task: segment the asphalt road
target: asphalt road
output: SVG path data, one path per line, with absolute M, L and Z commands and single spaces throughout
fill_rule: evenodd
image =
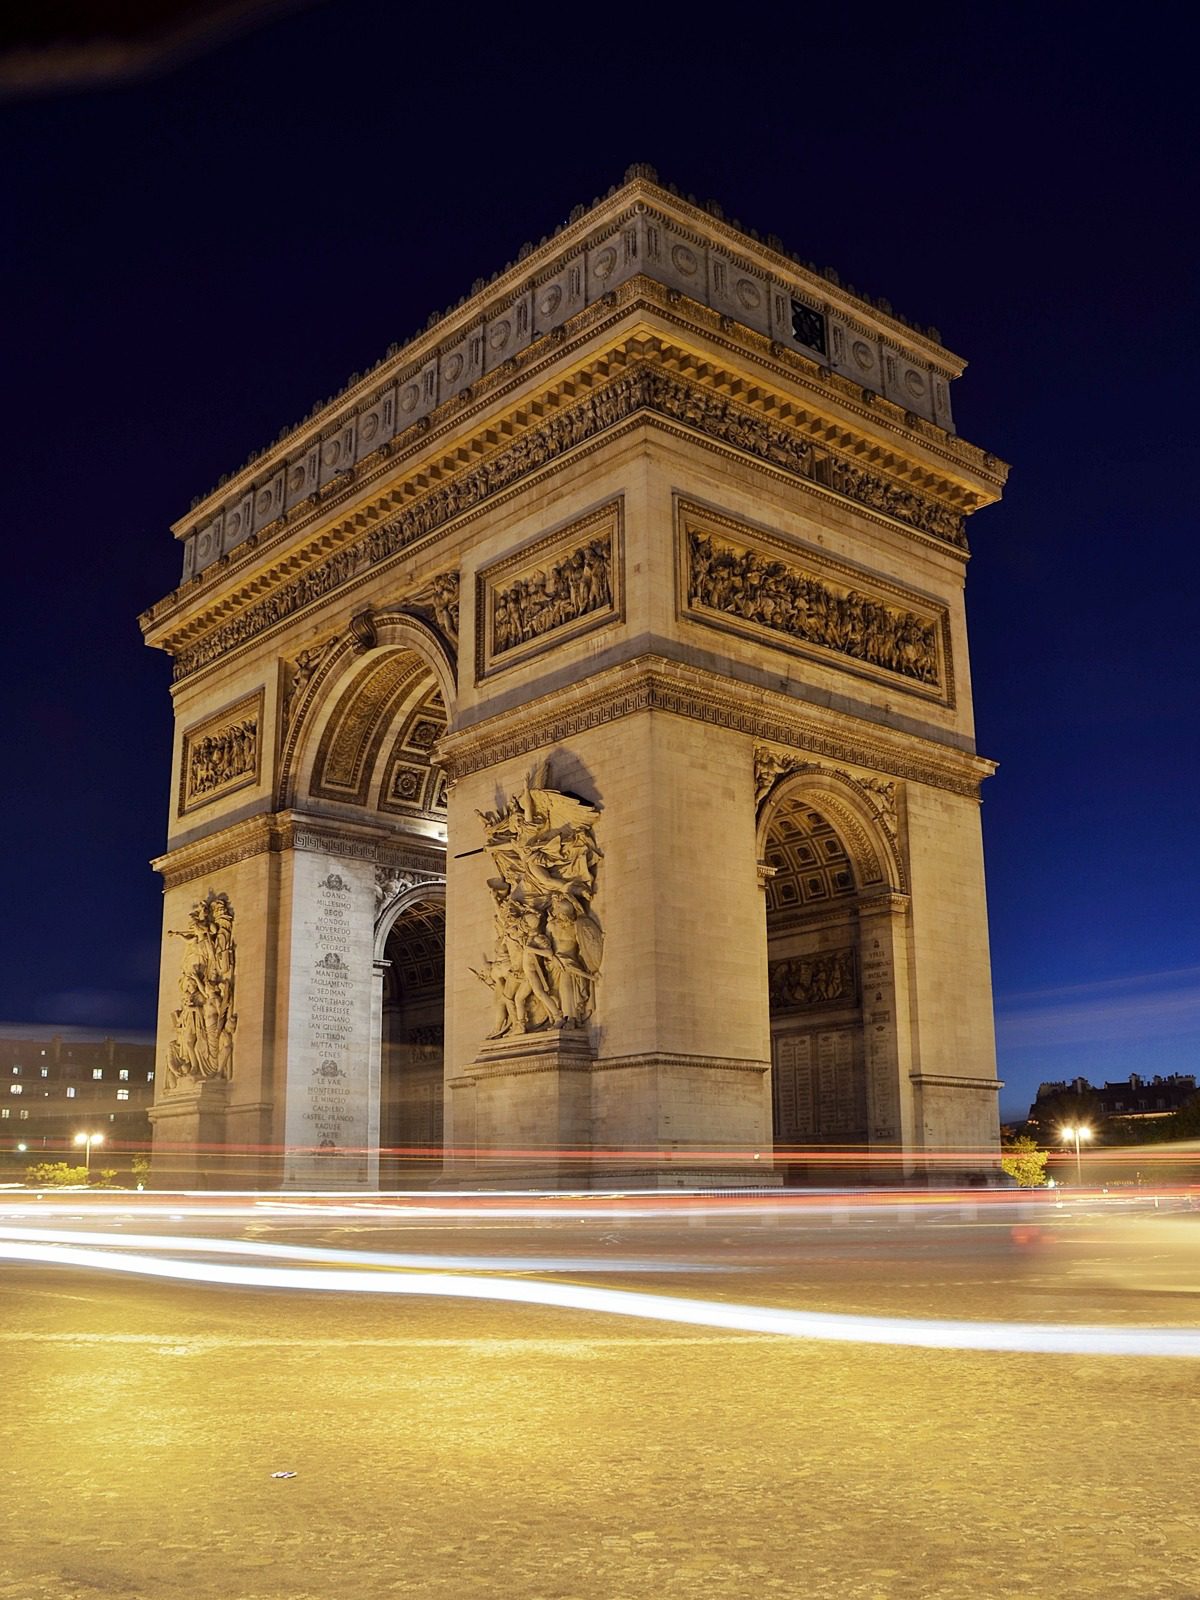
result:
M 883 1600 L 1031 1595 L 1193 1600 L 1200 1595 L 1200 1363 L 1185 1360 L 1004 1354 L 875 1347 L 720 1332 L 543 1307 L 151 1282 L 59 1265 L 0 1264 L 2 1600 L 372 1600 L 382 1596 L 564 1600 L 771 1595 Z M 900 1315 L 1196 1325 L 1200 1301 L 1172 1243 L 1165 1276 L 1142 1277 L 1148 1254 L 1081 1214 L 1027 1226 L 1001 1215 L 908 1224 L 679 1216 L 666 1221 L 361 1223 L 333 1219 L 187 1220 L 189 1232 L 366 1249 L 558 1258 L 592 1256 L 602 1265 L 567 1281 L 756 1303 Z M 182 1224 L 140 1215 L 118 1225 L 163 1233 Z M 72 1227 L 112 1227 L 82 1212 Z M 605 1251 L 626 1270 L 604 1274 Z

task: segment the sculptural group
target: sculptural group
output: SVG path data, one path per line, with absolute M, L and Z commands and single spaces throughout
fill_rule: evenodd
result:
M 497 591 L 494 597 L 492 650 L 498 654 L 611 604 L 610 562 L 612 545 L 608 538 L 592 540 L 550 566 Z
M 694 530 L 688 532 L 690 603 L 747 620 L 927 684 L 940 682 L 936 626 L 910 611 L 897 610 L 853 588 L 841 591 L 800 569 Z
M 191 910 L 187 929 L 167 931 L 170 936 L 183 938 L 189 945 L 180 978 L 181 1004 L 172 1013 L 174 1033 L 168 1047 L 168 1086 L 173 1088 L 179 1080 L 201 1081 L 232 1078 L 234 1037 L 237 1023 L 234 1005 L 236 951 L 233 936 L 233 910 L 227 895 L 211 892 Z
M 475 974 L 494 991 L 493 1025 L 487 1037 L 494 1039 L 565 1026 L 583 1026 L 593 1011 L 603 952 L 603 934 L 591 910 L 601 852 L 592 831 L 597 809 L 578 798 L 550 788 L 548 768 L 546 764 L 529 774 L 521 791 L 500 811 L 479 813 L 484 825 L 486 846 L 499 875 L 488 881 L 495 900 L 495 943 L 492 957 Z
M 188 773 L 188 799 L 206 795 L 255 770 L 257 759 L 258 722 L 255 716 L 231 724 L 215 733 L 203 736 L 189 746 Z

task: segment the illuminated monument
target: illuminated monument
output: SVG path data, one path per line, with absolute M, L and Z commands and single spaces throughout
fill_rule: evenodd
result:
M 155 1138 L 159 1157 L 194 1145 L 263 1148 L 260 1182 L 369 1185 L 398 1175 L 396 1150 L 443 1151 L 447 1178 L 488 1182 L 506 1151 L 538 1182 L 778 1180 L 802 1172 L 805 1146 L 863 1145 L 878 1171 L 923 1173 L 930 1151 L 994 1148 L 998 1117 L 978 796 L 992 765 L 975 755 L 963 595 L 967 515 L 999 497 L 1006 469 L 953 431 L 948 387 L 962 368 L 933 331 L 919 328 L 633 168 L 622 186 L 571 219 L 231 476 L 175 526 L 184 556 L 182 585 L 141 618 L 147 641 L 173 656 L 176 730 L 165 901 Z M 210 1157 L 171 1155 L 173 1175 L 222 1182 Z

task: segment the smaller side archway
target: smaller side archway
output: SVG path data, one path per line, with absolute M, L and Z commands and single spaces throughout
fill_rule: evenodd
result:
M 878 1147 L 900 1142 L 902 1096 L 898 1043 L 896 982 L 905 982 L 903 953 L 897 946 L 907 905 L 905 875 L 897 846 L 871 791 L 849 776 L 814 767 L 795 770 L 772 787 L 760 812 L 758 838 L 765 893 L 773 1123 L 777 1164 L 787 1183 L 827 1183 L 831 1176 L 861 1178 Z

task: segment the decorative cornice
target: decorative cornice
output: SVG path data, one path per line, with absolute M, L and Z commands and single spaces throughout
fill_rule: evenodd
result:
M 329 528 L 307 553 L 294 549 L 273 572 L 258 571 L 245 591 L 224 595 L 208 613 L 192 617 L 160 641 L 175 654 L 175 679 L 188 677 L 343 589 L 348 590 L 372 571 L 482 510 L 485 504 L 533 480 L 578 449 L 642 416 L 674 425 L 833 498 L 850 502 L 889 525 L 965 554 L 964 503 L 950 504 L 961 492 L 949 483 L 935 484 L 926 470 L 922 489 L 873 463 L 868 469 L 844 452 L 850 444 L 837 430 L 841 450 L 820 441 L 814 419 L 783 399 L 758 396 L 753 406 L 713 389 L 716 372 L 705 372 L 702 382 L 681 375 L 684 362 L 657 341 L 632 342 L 629 350 L 609 359 L 617 374 L 572 405 L 563 404 L 574 388 L 569 382 L 525 408 L 525 417 L 554 415 L 478 460 L 488 441 L 462 447 L 437 472 L 430 466 L 409 485 L 392 487 L 386 502 L 357 510 L 341 530 Z M 384 503 L 398 503 L 407 494 L 413 498 L 398 516 L 384 517 Z M 492 443 L 503 436 L 495 426 L 489 431 Z M 680 372 L 667 369 L 671 353 Z M 898 460 L 886 464 L 894 471 L 904 465 Z
M 725 1058 L 679 1053 L 651 1052 L 640 1054 L 599 1058 L 594 1064 L 593 1071 L 635 1070 L 656 1067 L 695 1069 L 705 1071 L 740 1072 L 762 1075 L 770 1071 L 770 1062 L 740 1058 Z
M 444 869 L 444 850 L 338 821 L 285 812 L 260 815 L 191 842 L 152 860 L 150 865 L 164 877 L 164 891 L 213 874 L 261 854 L 298 850 L 334 854 L 396 868 L 403 872 L 441 876 Z
M 447 733 L 440 742 L 438 760 L 453 781 L 639 712 L 662 711 L 729 728 L 761 740 L 923 783 L 977 800 L 981 782 L 995 771 L 994 762 L 825 708 L 797 702 L 775 691 L 755 690 L 753 701 L 719 675 L 655 656 L 645 656 L 595 675 L 565 700 L 560 690 L 456 732 Z
M 998 1093 L 1005 1085 L 1003 1080 L 975 1078 L 957 1075 L 909 1073 L 909 1081 L 918 1087 L 935 1087 L 974 1090 Z
M 536 291 L 573 266 L 580 279 L 574 298 L 593 306 L 631 275 L 653 270 L 667 282 L 683 282 L 668 261 L 686 240 L 697 249 L 700 270 L 691 274 L 708 308 L 740 332 L 759 324 L 781 339 L 791 337 L 773 302 L 795 297 L 834 319 L 846 345 L 826 358 L 844 370 L 846 388 L 888 390 L 877 359 L 863 367 L 864 339 L 875 351 L 890 350 L 944 384 L 962 371 L 962 362 L 948 352 L 935 335 L 893 315 L 890 305 L 845 287 L 832 269 L 822 274 L 785 252 L 777 239 L 763 240 L 726 219 L 719 205 L 700 206 L 670 186 L 659 185 L 650 168 L 631 168 L 624 186 L 572 213 L 570 221 L 537 247 L 524 247 L 517 261 L 486 283 L 477 279 L 471 295 L 432 320 L 403 348 L 395 346 L 365 375 L 354 374 L 345 389 L 222 481 L 174 526 L 179 538 L 229 512 L 261 526 L 284 500 L 279 481 L 315 454 L 317 469 L 304 475 L 319 486 L 345 472 L 346 457 L 397 424 L 396 400 L 406 384 L 431 374 L 430 397 L 443 400 L 472 388 L 484 367 L 520 350 L 522 341 L 544 344 L 556 330 L 544 307 L 530 304 Z M 941 425 L 910 414 L 910 427 L 941 436 Z M 664 248 L 655 250 L 650 234 L 660 230 Z M 523 336 L 513 333 L 523 316 Z

